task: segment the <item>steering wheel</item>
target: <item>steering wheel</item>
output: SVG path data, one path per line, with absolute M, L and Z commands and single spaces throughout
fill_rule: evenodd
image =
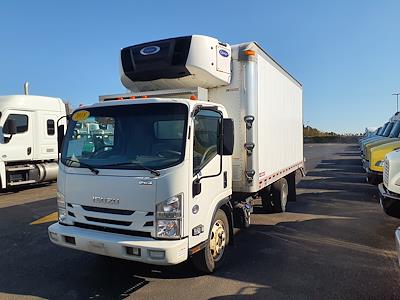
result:
M 111 145 L 105 145 L 101 147 L 96 149 L 89 157 L 89 158 L 93 158 L 102 154 L 110 150 L 106 150 L 106 148 L 112 148 L 115 146 Z
M 215 145 L 211 145 L 213 146 L 208 147 L 204 153 L 200 163 L 200 166 L 204 166 L 203 165 L 206 159 L 211 153 L 211 151 L 213 151 L 217 149 L 217 146 Z
M 164 149 L 159 151 L 158 150 L 157 155 L 160 155 L 166 158 L 172 158 L 170 157 L 180 156 L 181 154 L 181 152 L 168 149 Z

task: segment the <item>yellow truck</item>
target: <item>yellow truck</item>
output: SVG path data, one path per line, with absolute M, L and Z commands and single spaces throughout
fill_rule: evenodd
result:
M 388 142 L 376 146 L 368 149 L 366 153 L 366 163 L 367 181 L 372 184 L 378 184 L 382 182 L 382 178 L 384 165 L 385 156 L 389 153 L 398 149 L 400 149 L 400 138 L 395 138 Z
M 367 151 L 370 150 L 367 148 L 372 148 L 379 145 L 389 142 L 393 141 L 393 139 L 398 138 L 400 133 L 400 112 L 396 112 L 390 119 L 390 122 L 386 128 L 384 134 L 383 133 L 381 137 L 372 138 L 370 139 L 366 139 L 361 145 L 360 143 L 361 152 L 361 156 L 363 160 L 366 160 Z

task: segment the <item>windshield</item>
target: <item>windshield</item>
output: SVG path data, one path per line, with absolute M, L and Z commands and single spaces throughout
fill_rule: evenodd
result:
M 383 127 L 382 127 L 379 135 L 382 136 L 389 123 L 385 123 Z
M 394 138 L 399 136 L 400 130 L 400 121 L 396 121 L 398 122 L 395 122 L 393 127 L 389 135 L 390 138 Z
M 393 127 L 394 123 L 392 122 L 390 122 L 387 126 L 385 130 L 382 135 L 382 136 L 387 137 L 388 137 Z
M 83 120 L 70 122 L 63 145 L 61 160 L 63 164 L 74 167 L 89 167 L 116 169 L 162 169 L 178 164 L 183 161 L 185 148 L 188 107 L 182 104 L 174 103 L 159 103 L 153 104 L 124 105 L 90 108 L 83 111 L 78 111 L 73 114 L 73 119 L 79 112 L 87 118 Z M 77 161 L 71 165 L 71 161 Z

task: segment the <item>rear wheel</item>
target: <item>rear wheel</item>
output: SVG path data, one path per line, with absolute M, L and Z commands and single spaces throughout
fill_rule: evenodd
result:
M 272 193 L 271 189 L 265 188 L 260 194 L 264 211 L 268 213 L 270 213 L 274 212 L 274 208 L 272 200 L 273 200 Z
M 288 195 L 288 184 L 286 179 L 285 178 L 281 178 L 272 185 L 272 200 L 275 212 L 285 212 L 286 208 L 287 201 Z
M 229 242 L 229 225 L 228 220 L 224 211 L 219 208 L 211 224 L 211 228 L 209 236 L 206 247 L 192 257 L 192 260 L 195 267 L 202 272 L 207 273 L 212 273 L 216 269 L 222 265 L 225 255 L 225 249 Z

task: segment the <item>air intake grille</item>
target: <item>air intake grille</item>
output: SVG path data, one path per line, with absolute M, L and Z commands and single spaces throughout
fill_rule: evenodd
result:
M 82 208 L 87 211 L 97 212 L 104 213 L 112 214 L 125 215 L 132 215 L 135 211 L 130 210 L 114 209 L 100 207 L 86 206 L 82 205 Z
M 74 225 L 81 228 L 99 231 L 128 235 L 132 236 L 149 237 L 150 239 L 151 235 L 150 232 L 143 232 L 131 230 L 112 228 L 106 227 L 93 225 L 80 223 L 75 221 Z
M 389 175 L 390 169 L 389 171 L 390 165 L 389 167 L 389 162 L 386 158 L 385 161 L 384 165 L 383 180 L 384 184 L 387 188 L 389 181 Z
M 89 217 L 85 217 L 88 221 L 102 223 L 117 225 L 124 226 L 129 226 L 133 223 L 131 222 L 126 221 L 112 220 L 99 218 Z

